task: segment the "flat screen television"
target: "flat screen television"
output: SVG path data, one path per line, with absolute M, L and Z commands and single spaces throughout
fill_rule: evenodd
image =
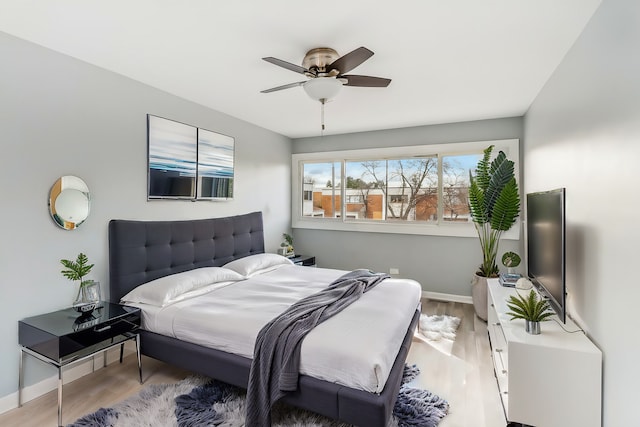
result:
M 565 188 L 526 194 L 526 218 L 527 276 L 542 296 L 547 299 L 551 307 L 557 314 L 560 320 L 564 323 L 566 319 L 565 248 L 566 239 L 565 224 Z

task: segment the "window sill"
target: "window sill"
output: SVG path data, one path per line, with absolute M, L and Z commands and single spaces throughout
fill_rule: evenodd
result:
M 345 221 L 339 218 L 333 219 L 329 218 L 315 219 L 297 218 L 292 221 L 292 228 L 344 231 L 359 232 L 404 234 L 455 237 L 478 238 L 475 227 L 471 224 L 427 224 L 405 223 L 395 223 L 351 220 Z M 520 240 L 520 220 L 513 227 L 501 236 L 502 239 L 513 240 Z

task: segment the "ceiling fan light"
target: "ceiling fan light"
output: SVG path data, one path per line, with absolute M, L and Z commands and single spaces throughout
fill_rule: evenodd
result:
M 344 82 L 332 77 L 317 77 L 309 80 L 302 85 L 306 93 L 313 99 L 319 101 L 332 99 L 338 94 Z

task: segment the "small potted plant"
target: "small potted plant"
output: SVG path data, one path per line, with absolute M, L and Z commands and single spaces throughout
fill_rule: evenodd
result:
M 503 265 L 508 269 L 508 274 L 514 274 L 513 269 L 519 266 L 521 262 L 520 256 L 514 252 L 510 251 L 504 253 L 501 260 Z
M 86 314 L 91 313 L 98 303 L 100 299 L 99 283 L 92 280 L 83 279 L 90 273 L 95 264 L 89 264 L 88 257 L 81 252 L 77 257 L 75 261 L 63 259 L 59 262 L 66 268 L 60 272 L 70 280 L 80 282 L 77 296 L 73 306 L 76 311 Z
M 283 236 L 284 242 L 282 242 L 280 246 L 283 248 L 285 252 L 285 256 L 289 257 L 294 256 L 294 253 L 293 240 L 292 236 L 286 233 L 283 233 Z
M 540 334 L 540 322 L 548 320 L 554 314 L 551 310 L 547 301 L 538 297 L 537 293 L 532 289 L 526 297 L 520 294 L 510 296 L 507 300 L 507 305 L 510 310 L 506 314 L 512 317 L 510 320 L 519 319 L 525 319 L 525 331 L 534 335 Z

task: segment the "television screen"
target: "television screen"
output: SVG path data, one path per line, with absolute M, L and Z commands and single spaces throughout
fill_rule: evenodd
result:
M 553 190 L 527 194 L 526 224 L 527 236 L 527 273 L 529 278 L 544 297 L 548 298 L 549 303 L 563 323 L 565 322 L 566 301 L 565 278 L 565 188 Z

